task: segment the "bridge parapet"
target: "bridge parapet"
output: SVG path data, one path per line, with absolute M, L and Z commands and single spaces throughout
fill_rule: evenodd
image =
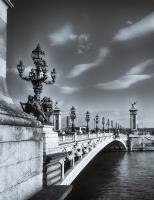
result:
M 104 137 L 104 138 L 108 137 L 112 137 L 114 136 L 113 133 L 92 133 L 80 134 L 74 133 L 76 134 L 67 134 L 59 135 L 59 145 L 63 145 L 61 144 L 76 142 L 86 140 L 97 138 L 101 138 Z

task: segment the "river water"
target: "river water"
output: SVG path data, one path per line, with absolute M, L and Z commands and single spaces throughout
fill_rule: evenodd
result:
M 133 152 L 129 153 L 125 152 L 100 152 L 90 163 L 82 172 L 72 184 L 73 185 L 73 189 L 69 196 L 65 200 L 154 200 L 154 152 Z

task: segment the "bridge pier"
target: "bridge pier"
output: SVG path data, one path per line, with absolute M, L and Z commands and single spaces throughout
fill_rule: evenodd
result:
M 129 137 L 128 135 L 127 143 L 127 147 L 129 152 L 131 152 L 133 147 L 133 144 L 132 137 Z

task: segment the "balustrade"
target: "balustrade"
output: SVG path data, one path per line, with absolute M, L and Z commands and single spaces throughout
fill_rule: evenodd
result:
M 87 133 L 79 134 L 75 133 L 73 134 L 65 134 L 59 135 L 59 144 L 69 143 L 77 141 L 87 140 L 97 138 L 103 138 L 104 140 L 108 138 L 112 138 L 113 137 L 113 133 L 109 133 L 103 132 L 105 133 L 99 132 L 97 133 Z M 121 136 L 121 134 L 118 136 L 127 137 L 122 135 L 124 134 L 122 134 Z

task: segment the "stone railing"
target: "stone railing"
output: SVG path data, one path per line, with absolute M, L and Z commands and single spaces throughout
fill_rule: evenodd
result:
M 59 137 L 59 144 L 71 143 L 72 142 L 86 140 L 97 138 L 103 138 L 101 137 L 108 138 L 113 137 L 113 133 L 103 133 L 100 132 L 96 133 L 91 133 L 77 134 L 78 133 L 70 134 L 60 134 Z

